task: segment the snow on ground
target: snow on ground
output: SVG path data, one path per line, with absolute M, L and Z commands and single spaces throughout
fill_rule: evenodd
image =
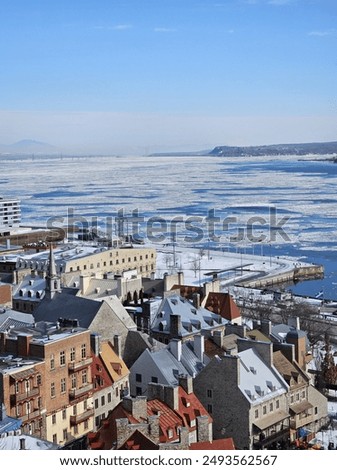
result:
M 249 254 L 242 252 L 231 252 L 210 250 L 206 248 L 200 249 L 168 245 L 157 246 L 157 269 L 156 276 L 161 277 L 166 273 L 170 274 L 175 273 L 180 271 L 184 273 L 184 283 L 190 285 L 203 285 L 203 283 L 211 281 L 215 277 L 221 280 L 221 284 L 224 288 L 230 284 L 237 283 L 253 278 L 267 275 L 275 275 L 292 270 L 297 266 L 303 266 L 308 264 L 299 261 L 295 258 L 282 258 L 268 257 Z

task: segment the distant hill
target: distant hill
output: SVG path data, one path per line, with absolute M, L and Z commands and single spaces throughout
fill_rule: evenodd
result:
M 59 153 L 59 149 L 52 145 L 47 143 L 29 139 L 25 139 L 12 144 L 7 145 L 3 144 L 0 144 L 0 154 L 22 155 L 31 154 L 52 154 Z
M 326 155 L 337 154 L 337 141 L 333 142 L 310 143 L 288 144 L 280 144 L 256 146 L 218 146 L 208 153 L 209 155 L 228 156 L 262 156 L 266 155 L 270 156 L 277 155 L 297 155 L 301 156 L 313 154 L 314 155 Z

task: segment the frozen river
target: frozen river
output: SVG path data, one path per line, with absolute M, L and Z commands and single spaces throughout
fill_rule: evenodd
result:
M 37 223 L 45 226 L 52 216 L 66 220 L 68 214 L 84 217 L 89 221 L 98 216 L 98 224 L 104 229 L 108 218 L 114 219 L 118 211 L 126 215 L 137 214 L 140 221 L 137 225 L 138 235 L 145 238 L 157 237 L 169 244 L 175 231 L 177 244 L 189 243 L 194 246 L 203 246 L 221 250 L 261 254 L 265 256 L 295 256 L 309 262 L 324 264 L 326 273 L 324 280 L 301 283 L 293 288 L 294 292 L 313 295 L 323 289 L 325 297 L 337 299 L 336 249 L 337 239 L 337 197 L 334 192 L 337 185 L 337 164 L 322 159 L 291 156 L 285 157 L 237 157 L 193 156 L 165 157 L 144 156 L 78 157 L 48 157 L 7 158 L 3 156 L 1 160 L 0 181 L 0 196 L 19 197 L 22 202 L 22 223 Z M 123 228 L 132 232 L 132 223 Z

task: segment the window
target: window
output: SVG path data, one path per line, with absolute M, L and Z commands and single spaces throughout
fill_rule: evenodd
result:
M 136 387 L 136 395 L 142 395 L 142 388 L 140 387 Z M 118 390 L 117 391 L 118 393 Z
M 276 409 L 279 409 L 279 400 L 277 400 L 276 403 Z
M 102 396 L 101 399 L 101 406 L 104 406 L 105 404 L 105 396 Z
M 207 398 L 213 398 L 213 390 L 209 389 L 207 389 Z
M 67 440 L 67 429 L 63 429 L 63 440 Z
M 81 347 L 81 358 L 84 359 L 86 358 L 86 344 L 82 344 Z
M 57 444 L 57 434 L 53 434 L 52 439 L 54 444 Z
M 55 391 L 55 384 L 56 383 L 52 382 L 50 388 L 51 399 L 52 398 L 54 398 L 56 396 Z
M 151 382 L 156 383 L 158 383 L 158 377 L 154 376 L 151 377 Z
M 82 371 L 82 382 L 83 386 L 85 383 L 86 385 L 88 380 L 87 377 L 87 371 L 86 369 Z
M 273 403 L 270 403 L 269 408 L 270 408 L 270 412 L 274 411 L 273 410 Z
M 54 354 L 51 354 L 50 359 L 50 368 L 51 370 L 55 369 L 55 361 Z
M 95 399 L 95 408 L 96 410 L 99 406 L 99 404 L 98 399 Z
M 109 404 L 112 400 L 112 395 L 110 391 L 107 396 L 107 400 Z
M 294 396 L 291 396 L 290 401 L 292 404 L 294 401 Z
M 76 376 L 77 375 L 73 374 L 71 376 L 71 388 L 76 388 Z
M 87 400 L 85 399 L 83 403 L 83 406 L 84 410 L 87 410 L 88 406 Z
M 62 419 L 65 420 L 66 420 L 67 416 L 67 412 L 66 409 L 63 409 L 62 412 Z
M 38 374 L 36 378 L 36 381 L 38 386 L 42 384 L 42 378 L 40 374 Z
M 74 434 L 78 434 L 78 425 L 75 425 L 74 428 Z
M 52 424 L 56 424 L 56 414 L 53 414 L 52 417 Z
M 316 415 L 317 413 L 318 415 L 318 407 L 315 407 L 314 411 Z
M 208 404 L 207 407 L 208 414 L 209 412 L 211 414 L 213 411 L 213 405 L 212 404 Z
M 65 378 L 61 378 L 61 385 L 60 389 L 61 393 L 65 393 L 66 391 L 66 380 Z
M 64 366 L 66 362 L 65 355 L 65 351 L 60 351 L 60 366 Z
M 15 382 L 15 393 L 18 394 L 19 392 L 19 382 Z
M 26 392 L 30 391 L 30 384 L 29 380 L 25 380 L 25 390 Z
M 73 415 L 76 415 L 77 413 L 77 405 L 74 405 L 73 408 Z
M 303 390 L 302 393 L 301 397 L 302 395 L 302 399 L 305 399 L 306 393 L 305 395 L 305 390 Z
M 136 372 L 136 382 L 142 382 L 142 375 L 141 374 L 137 374 Z
M 168 430 L 168 437 L 170 440 L 173 436 L 173 431 L 170 427 Z
M 259 414 L 259 412 L 257 408 L 255 411 L 255 418 L 258 418 Z
M 84 429 L 86 429 L 87 430 L 89 426 L 89 423 L 87 419 L 85 422 L 84 420 Z
M 267 408 L 265 404 L 263 407 L 263 414 L 264 416 L 267 412 Z
M 70 351 L 70 361 L 73 361 L 71 362 L 75 361 L 75 349 L 73 346 Z
M 297 393 L 296 396 L 296 401 L 299 401 L 299 393 Z
M 115 394 L 117 398 L 119 393 L 118 390 L 118 386 L 115 390 Z

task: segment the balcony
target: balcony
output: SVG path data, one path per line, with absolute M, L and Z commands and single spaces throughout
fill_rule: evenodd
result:
M 271 432 L 269 436 L 264 436 L 264 433 L 260 433 L 259 437 L 254 437 L 253 440 L 253 449 L 267 449 L 273 444 L 279 441 L 281 441 L 288 442 L 288 441 L 290 434 L 290 429 L 291 428 L 287 427 L 277 432 Z
M 19 420 L 20 419 L 24 422 L 35 419 L 41 416 L 41 411 L 37 409 L 25 415 L 21 416 L 19 416 Z
M 88 393 L 93 389 L 93 384 L 91 383 L 83 387 L 79 388 L 78 389 L 74 388 L 69 391 L 69 396 L 70 400 L 73 400 L 79 398 L 79 397 Z
M 28 399 L 35 397 L 39 395 L 39 388 L 34 388 L 32 389 L 23 393 L 12 394 L 10 398 L 11 406 L 14 406 L 19 403 Z
M 68 368 L 69 372 L 75 372 L 87 367 L 92 364 L 92 357 L 88 358 L 87 358 L 81 361 L 73 362 L 68 363 Z
M 86 420 L 94 416 L 94 410 L 95 409 L 91 408 L 80 414 L 70 416 L 70 425 L 73 426 L 77 425 Z

